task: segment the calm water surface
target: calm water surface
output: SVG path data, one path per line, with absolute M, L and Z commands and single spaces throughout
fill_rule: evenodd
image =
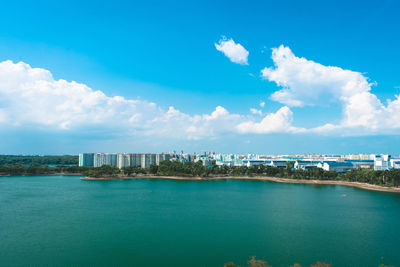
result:
M 32 177 L 0 177 L 0 266 L 47 266 L 51 265 L 74 266 L 220 266 L 229 261 L 233 261 L 243 266 L 250 256 L 255 255 L 274 266 L 288 266 L 296 262 L 306 266 L 319 260 L 332 263 L 336 266 L 377 266 L 382 263 L 400 266 L 400 194 L 374 192 L 343 186 L 284 184 L 261 181 L 242 181 L 238 180 L 212 181 L 136 180 L 124 181 L 82 181 L 76 176 L 36 176 Z

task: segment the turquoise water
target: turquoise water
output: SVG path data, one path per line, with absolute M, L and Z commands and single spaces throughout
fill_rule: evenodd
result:
M 127 181 L 83 181 L 74 176 L 36 176 L 32 177 L 0 177 L 0 266 L 55 266 L 111 266 L 221 266 L 231 260 L 243 266 L 250 256 L 255 255 L 274 266 L 286 266 L 298 262 L 305 266 L 317 261 L 331 262 L 335 266 L 377 266 L 382 263 L 400 266 L 400 195 L 363 190 L 344 186 L 284 184 L 261 181 L 228 180 L 216 181 L 133 180 Z

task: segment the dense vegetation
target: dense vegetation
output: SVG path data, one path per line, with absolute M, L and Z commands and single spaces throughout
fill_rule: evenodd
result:
M 71 155 L 53 156 L 33 156 L 11 155 L 0 155 L 0 165 L 13 165 L 17 164 L 26 165 L 78 165 L 79 160 L 78 156 Z
M 290 165 L 286 168 L 282 168 L 260 165 L 254 165 L 250 167 L 242 166 L 218 166 L 214 163 L 211 167 L 204 167 L 201 162 L 189 162 L 183 163 L 176 161 L 162 161 L 159 166 L 152 165 L 145 169 L 128 167 L 121 170 L 122 174 L 128 176 L 138 174 L 148 174 L 168 176 L 181 176 L 192 177 L 199 176 L 203 177 L 218 176 L 264 176 L 284 178 L 295 179 L 302 179 L 306 180 L 310 179 L 321 180 L 337 180 L 368 183 L 378 185 L 393 186 L 397 187 L 400 186 L 400 170 L 387 170 L 383 171 L 365 170 L 353 170 L 347 173 L 339 174 L 334 171 L 326 171 L 320 168 L 312 168 L 305 170 L 299 169 L 294 171 Z
M 321 180 L 336 180 L 367 183 L 369 184 L 400 187 L 400 170 L 387 170 L 383 171 L 365 170 L 353 170 L 349 172 L 339 174 L 334 171 L 325 171 L 320 168 L 312 168 L 305 170 L 292 170 L 290 163 L 286 168 L 282 168 L 260 165 L 255 165 L 250 167 L 242 166 L 217 166 L 215 163 L 208 167 L 203 166 L 202 162 L 188 162 L 184 163 L 177 161 L 161 161 L 159 166 L 155 165 L 151 165 L 145 169 L 141 168 L 125 167 L 120 169 L 110 166 L 104 166 L 97 168 L 89 167 L 67 166 L 59 166 L 51 167 L 39 165 L 32 165 L 14 164 L 0 165 L 0 174 L 5 175 L 19 175 L 42 174 L 67 173 L 80 173 L 92 177 L 104 177 L 142 175 L 145 174 L 167 176 L 202 177 L 225 176 L 245 176 L 252 177 L 263 176 L 306 180 L 310 179 Z
M 89 167 L 69 166 L 60 166 L 50 167 L 46 165 L 45 166 L 41 165 L 29 165 L 16 164 L 12 165 L 0 165 L 0 175 L 28 175 L 51 174 L 57 174 L 61 173 L 70 174 L 82 174 L 88 171 Z
M 118 176 L 121 172 L 121 170 L 119 168 L 111 166 L 105 165 L 103 165 L 103 166 L 95 168 L 88 168 L 85 172 L 84 170 L 84 174 L 90 177 L 109 177 Z
M 248 266 L 249 267 L 272 267 L 270 264 L 269 266 L 267 262 L 262 260 L 257 260 L 254 256 L 247 262 Z M 311 266 L 309 267 L 331 267 L 332 265 L 328 263 L 318 262 L 314 264 L 309 265 Z M 240 267 L 235 264 L 236 263 L 231 262 L 227 262 L 229 263 L 224 264 L 224 267 Z M 298 263 L 296 263 L 290 266 L 291 267 L 302 267 L 302 265 Z M 381 267 L 394 267 L 382 264 L 378 266 Z

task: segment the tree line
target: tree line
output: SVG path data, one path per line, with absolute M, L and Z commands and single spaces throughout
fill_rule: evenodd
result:
M 91 167 L 68 166 L 58 166 L 50 167 L 46 165 L 34 165 L 12 164 L 8 164 L 6 165 L 0 165 L 0 175 L 36 175 L 45 174 L 43 175 L 52 174 L 58 174 L 62 173 L 69 174 L 83 174 L 88 171 Z
M 79 157 L 75 155 L 48 156 L 42 156 L 34 155 L 30 156 L 22 155 L 0 155 L 0 165 L 13 165 L 17 164 L 26 165 L 78 165 Z
M 252 177 L 263 176 L 303 180 L 333 180 L 368 183 L 375 185 L 400 187 L 400 169 L 377 171 L 366 169 L 358 169 L 345 173 L 338 173 L 334 171 L 327 171 L 316 167 L 304 170 L 300 169 L 294 170 L 290 162 L 285 168 L 261 165 L 245 166 L 217 166 L 215 160 L 211 166 L 203 166 L 202 162 L 161 161 L 159 165 L 151 165 L 145 168 L 135 167 L 125 167 L 121 169 L 113 166 L 104 166 L 95 168 L 91 167 L 67 166 L 56 166 L 52 167 L 40 165 L 32 165 L 14 164 L 0 165 L 0 175 L 27 175 L 65 173 L 74 173 L 86 175 L 92 177 L 97 177 L 150 175 L 194 177 L 233 176 L 241 176 Z
M 227 176 L 243 176 L 252 177 L 263 176 L 303 180 L 334 180 L 367 183 L 377 185 L 392 186 L 396 187 L 400 186 L 400 169 L 380 171 L 365 169 L 356 169 L 346 173 L 338 173 L 334 171 L 326 171 L 320 168 L 315 167 L 304 170 L 300 169 L 294 170 L 290 164 L 285 168 L 261 165 L 254 165 L 249 167 L 245 166 L 218 166 L 215 162 L 210 166 L 203 166 L 202 161 L 194 162 L 166 161 L 161 161 L 159 165 L 151 165 L 145 168 L 135 167 L 124 167 L 121 170 L 115 167 L 105 166 L 89 169 L 85 174 L 92 177 L 113 176 L 128 176 L 145 174 L 167 176 L 200 177 Z

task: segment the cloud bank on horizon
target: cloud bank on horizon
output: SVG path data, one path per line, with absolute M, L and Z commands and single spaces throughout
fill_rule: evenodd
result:
M 270 99 L 284 105 L 274 113 L 265 114 L 260 109 L 250 108 L 250 114 L 234 114 L 219 105 L 209 114 L 190 115 L 180 111 L 171 106 L 166 110 L 156 104 L 145 100 L 127 99 L 121 96 L 111 96 L 80 83 L 54 79 L 50 71 L 40 68 L 33 68 L 28 64 L 23 62 L 15 63 L 9 60 L 0 62 L 0 127 L 4 129 L 9 128 L 24 130 L 30 127 L 50 131 L 70 131 L 117 132 L 129 135 L 158 136 L 196 140 L 207 138 L 217 138 L 225 134 L 239 134 L 302 133 L 351 135 L 394 134 L 400 129 L 400 97 L 396 96 L 385 105 L 370 91 L 373 84 L 361 73 L 336 67 L 326 66 L 307 59 L 295 56 L 289 47 L 282 46 L 272 49 L 273 67 L 266 67 L 261 72 L 262 78 L 275 83 L 281 88 L 270 95 Z M 306 106 L 315 106 L 328 100 L 342 106 L 342 116 L 338 124 L 329 123 L 313 128 L 293 126 L 293 110 Z M 248 65 L 248 51 L 240 44 L 231 39 L 222 38 L 215 46 L 217 50 L 223 52 L 232 62 L 243 65 Z M 265 102 L 258 103 L 262 109 L 265 105 Z

